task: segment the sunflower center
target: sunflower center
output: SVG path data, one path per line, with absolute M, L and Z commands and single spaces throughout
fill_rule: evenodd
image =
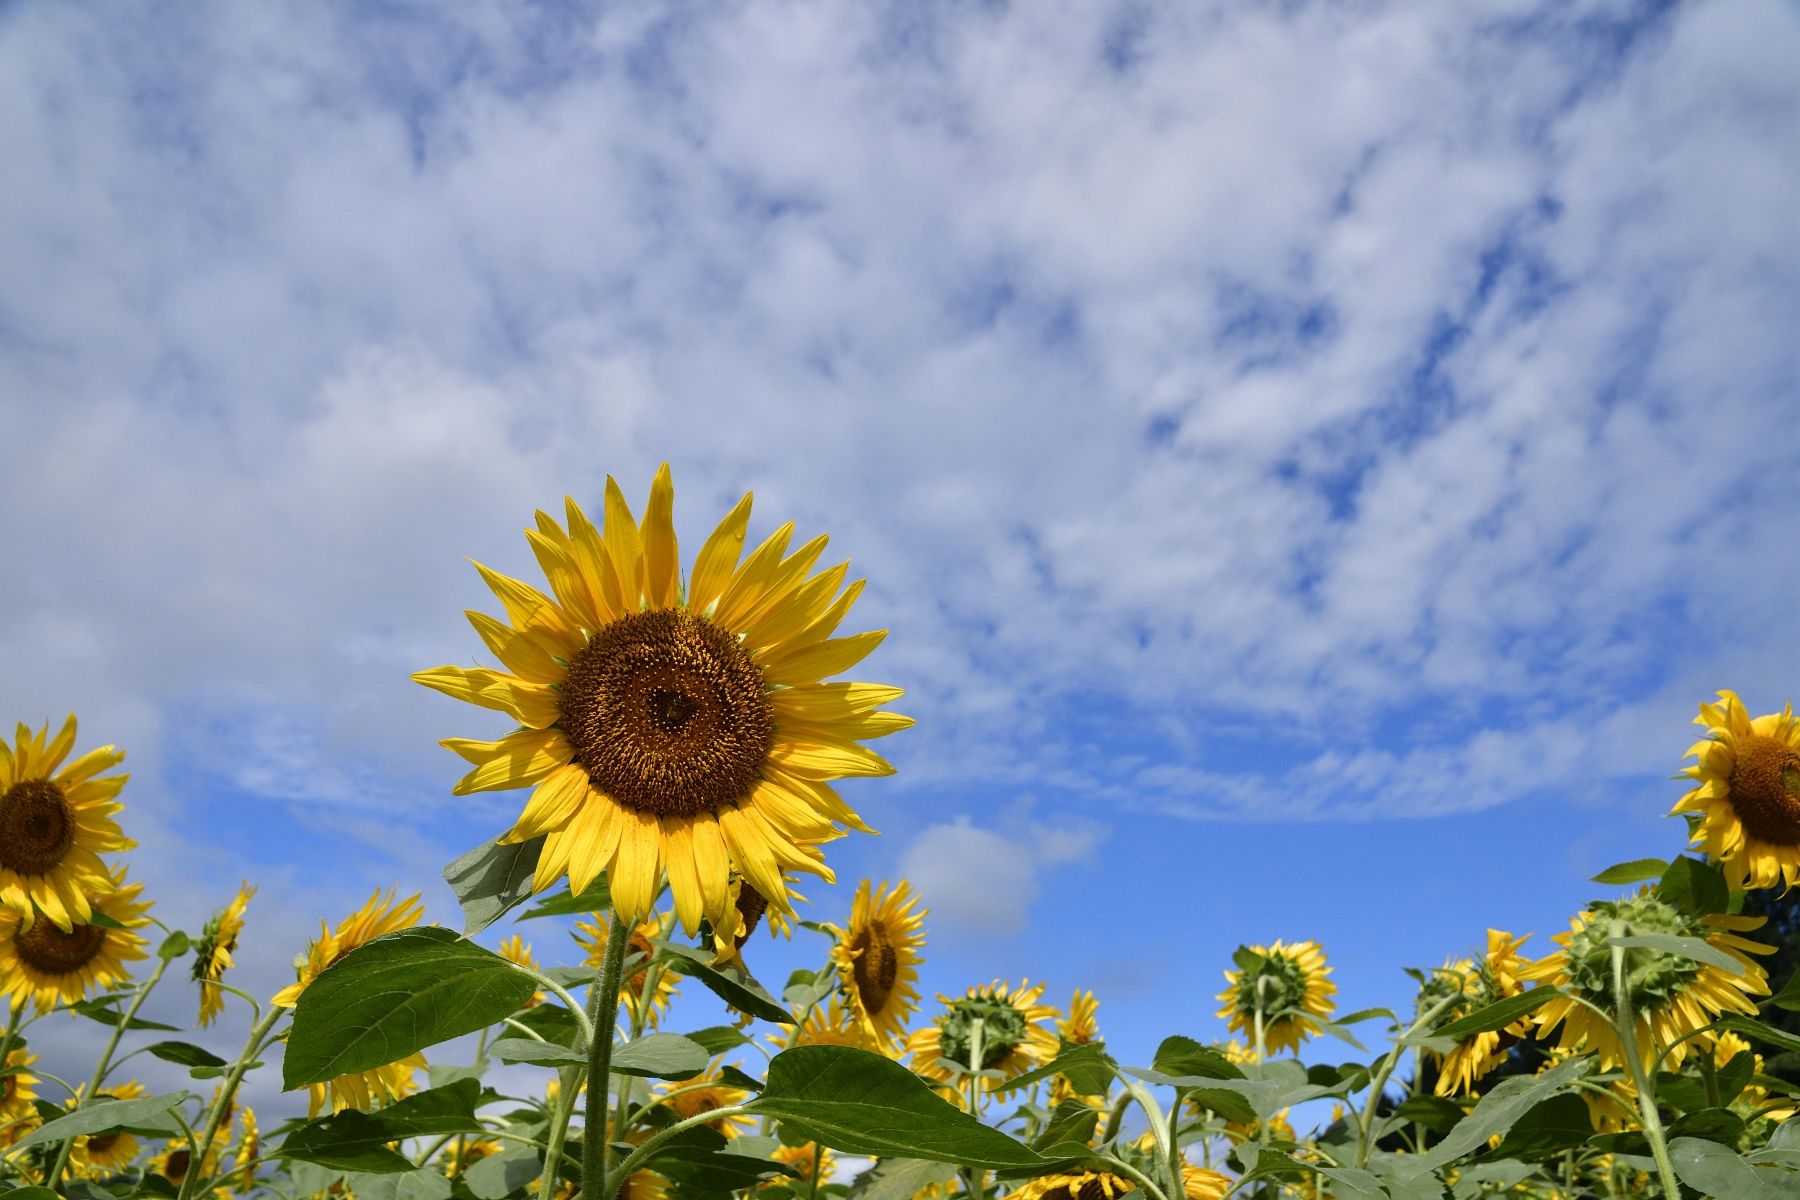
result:
M 747 881 L 742 881 L 735 905 L 740 916 L 741 928 L 735 940 L 735 946 L 741 948 L 755 931 L 766 912 L 768 907 L 768 900 Z
M 106 941 L 106 929 L 95 925 L 78 924 L 66 933 L 47 920 L 37 920 L 29 930 L 15 935 L 14 948 L 20 961 L 47 975 L 64 975 L 76 972 L 98 957 Z
M 1749 833 L 1760 840 L 1781 845 L 1791 845 L 1800 841 L 1800 754 L 1782 738 L 1765 735 L 1754 735 L 1739 742 L 1736 762 L 1729 781 L 1731 807 Z
M 72 811 L 62 788 L 51 780 L 29 779 L 15 784 L 0 797 L 0 865 L 26 875 L 46 875 L 58 866 L 74 842 L 76 829 Z
M 1042 1200 L 1111 1200 L 1135 1190 L 1135 1185 L 1122 1177 L 1095 1174 L 1078 1180 L 1072 1180 L 1046 1192 Z
M 893 943 L 885 928 L 880 923 L 872 922 L 857 931 L 849 946 L 853 955 L 851 975 L 865 1012 L 872 1016 L 885 1011 L 897 982 L 899 962 Z
M 989 997 L 968 997 L 950 1002 L 948 1014 L 939 1020 L 941 1056 L 965 1066 L 970 1062 L 975 1024 L 978 1019 L 982 1025 L 980 1065 L 982 1069 L 994 1068 L 1025 1041 L 1029 1025 L 1023 1013 L 1004 1001 Z
M 1609 1009 L 1615 1004 L 1611 938 L 1652 935 L 1705 938 L 1706 928 L 1696 919 L 1650 894 L 1615 902 L 1594 903 L 1580 929 L 1572 933 L 1566 955 L 1571 985 L 1586 997 Z M 1636 946 L 1623 948 L 1626 988 L 1634 1011 L 1654 1011 L 1669 1006 L 1701 971 L 1701 965 L 1693 959 L 1664 950 Z
M 730 806 L 750 795 L 773 742 L 773 715 L 760 670 L 732 634 L 703 618 L 678 609 L 628 615 L 606 626 L 570 660 L 562 688 L 560 725 L 592 784 L 624 807 L 657 816 L 692 816 Z
M 176 1149 L 169 1154 L 163 1174 L 166 1179 L 173 1183 L 179 1183 L 184 1180 L 189 1168 L 192 1153 L 186 1149 Z
M 125 1135 L 121 1132 L 90 1135 L 85 1146 L 90 1155 L 103 1155 L 109 1152 Z

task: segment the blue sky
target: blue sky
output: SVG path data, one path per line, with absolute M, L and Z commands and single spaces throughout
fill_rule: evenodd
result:
M 1534 932 L 1539 953 L 1610 862 L 1678 849 L 1674 781 L 1696 703 L 1732 686 L 1760 713 L 1795 696 L 1800 296 L 1800 17 L 1778 3 L 661 6 L 191 5 L 99 10 L 30 2 L 0 9 L 0 442 L 10 570 L 0 574 L 0 710 L 35 723 L 76 709 L 85 737 L 128 749 L 133 866 L 169 920 L 197 925 L 245 876 L 259 883 L 242 974 L 273 992 L 310 931 L 384 884 L 425 890 L 432 919 L 455 920 L 439 866 L 508 823 L 513 799 L 450 797 L 458 765 L 435 741 L 491 727 L 406 677 L 479 648 L 460 612 L 491 605 L 464 557 L 530 575 L 522 527 L 566 493 L 592 504 L 610 471 L 635 498 L 667 458 L 689 548 L 744 489 L 758 494 L 752 535 L 786 520 L 823 532 L 870 582 L 855 615 L 892 633 L 861 674 L 902 685 L 919 726 L 887 745 L 900 774 L 846 789 L 884 836 L 839 842 L 817 915 L 841 917 L 857 877 L 911 875 L 931 903 L 930 989 L 1022 976 L 1099 991 L 1103 1031 L 1140 1062 L 1163 1033 L 1217 1036 L 1212 997 L 1237 943 L 1315 937 L 1328 948 L 1347 1009 L 1408 1000 L 1402 969 L 1476 947 L 1489 925 Z

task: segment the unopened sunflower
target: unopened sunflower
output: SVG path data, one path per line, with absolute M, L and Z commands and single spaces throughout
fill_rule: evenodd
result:
M 783 868 L 832 877 L 800 844 L 866 825 L 830 786 L 837 778 L 891 774 L 893 767 L 861 743 L 909 726 L 911 719 L 882 710 L 901 690 L 872 684 L 823 682 L 857 664 L 883 639 L 883 631 L 834 637 L 863 583 L 846 583 L 848 563 L 813 573 L 827 540 L 821 536 L 790 552 L 791 522 L 742 558 L 752 498 L 747 494 L 707 538 L 684 585 L 672 516 L 673 486 L 666 463 L 656 473 L 642 521 L 634 519 L 615 481 L 607 480 L 603 528 L 596 528 L 571 498 L 565 505 L 567 528 L 541 511 L 526 536 L 549 582 L 551 593 L 477 566 L 506 610 L 506 622 L 472 612 L 469 617 L 502 669 L 443 667 L 415 674 L 419 683 L 516 718 L 523 728 L 495 742 L 451 739 L 443 743 L 474 766 L 455 793 L 530 787 L 533 793 L 503 842 L 545 837 L 532 887 L 541 892 L 566 874 L 577 893 L 605 870 L 616 913 L 634 923 L 648 916 L 664 871 L 685 930 L 726 923 L 732 872 L 742 875 L 779 911 L 791 911 Z
M 1045 985 L 1023 982 L 1016 988 L 997 980 L 991 984 L 972 987 L 962 998 L 937 997 L 946 1009 L 934 1022 L 914 1032 L 905 1043 L 915 1073 L 954 1089 L 958 1074 L 944 1060 L 966 1070 L 976 1058 L 976 1043 L 978 1038 L 982 1089 L 990 1093 L 1007 1091 L 1011 1080 L 1047 1062 L 1057 1054 L 1057 1039 L 1049 1023 L 1058 1015 L 1054 1007 L 1038 1003 Z
M 1447 966 L 1425 989 L 1421 1006 L 1442 999 L 1447 988 L 1456 990 L 1458 997 L 1439 1017 L 1442 1025 L 1523 991 L 1520 972 L 1530 964 L 1517 952 L 1530 935 L 1518 938 L 1504 931 L 1489 929 L 1486 952 L 1479 963 L 1464 961 Z M 1529 1015 L 1502 1029 L 1471 1034 L 1442 1056 L 1434 1091 L 1439 1096 L 1473 1094 L 1476 1083 L 1505 1062 L 1511 1046 L 1531 1032 Z
M 1712 914 L 1697 918 L 1662 900 L 1647 887 L 1618 902 L 1598 902 L 1571 920 L 1571 930 L 1552 939 L 1564 948 L 1519 971 L 1521 980 L 1550 983 L 1566 994 L 1552 999 L 1532 1015 L 1539 1038 L 1546 1038 L 1560 1025 L 1559 1046 L 1572 1052 L 1591 1051 L 1599 1056 L 1602 1068 L 1625 1065 L 1624 1049 L 1612 1025 L 1579 1001 L 1616 1013 L 1612 938 L 1669 936 L 1699 938 L 1738 962 L 1737 973 L 1660 949 L 1638 946 L 1623 949 L 1625 989 L 1634 1016 L 1633 1031 L 1641 1066 L 1648 1067 L 1663 1049 L 1670 1047 L 1666 1070 L 1678 1066 L 1694 1046 L 1679 1039 L 1709 1025 L 1721 1013 L 1755 1014 L 1758 1006 L 1750 997 L 1769 994 L 1766 969 L 1749 955 L 1772 953 L 1772 947 L 1738 936 L 1761 926 L 1766 918 Z
M 702 1072 L 686 1079 L 668 1083 L 658 1090 L 659 1100 L 683 1120 L 743 1103 L 750 1096 L 746 1090 L 724 1083 L 719 1064 L 715 1062 Z M 729 1138 L 734 1138 L 755 1124 L 754 1118 L 743 1114 L 735 1114 L 705 1123 L 707 1127 Z
M 114 887 L 114 878 L 98 855 L 132 848 L 136 843 L 125 837 L 112 816 L 123 807 L 114 800 L 130 776 L 101 774 L 119 765 L 125 755 L 110 745 L 98 747 L 65 764 L 76 738 L 76 719 L 72 713 L 53 739 L 46 725 L 35 733 L 20 723 L 12 746 L 0 738 L 0 905 L 12 910 L 25 929 L 32 927 L 38 911 L 65 932 L 91 918 L 91 898 Z
M 396 902 L 391 891 L 385 895 L 378 890 L 355 912 L 333 929 L 321 923 L 320 936 L 309 944 L 296 982 L 272 997 L 272 1004 L 293 1008 L 304 991 L 321 972 L 358 947 L 381 935 L 416 926 L 424 912 L 418 894 Z M 341 1075 L 327 1082 L 310 1085 L 309 1116 L 316 1116 L 328 1101 L 333 1112 L 350 1106 L 364 1111 L 409 1095 L 416 1087 L 415 1072 L 426 1066 L 422 1053 L 413 1053 L 400 1060 L 373 1069 Z
M 120 927 L 77 921 L 65 929 L 45 920 L 25 926 L 15 910 L 0 906 L 0 993 L 14 1006 L 32 1000 L 41 1013 L 109 990 L 131 977 L 129 963 L 146 958 L 145 939 L 134 931 L 148 923 L 149 901 L 139 901 L 142 884 L 126 884 L 123 869 L 109 879 L 109 890 L 93 897 L 90 917 L 96 910 Z
M 126 1167 L 135 1159 L 141 1147 L 140 1139 L 130 1131 L 116 1130 L 108 1133 L 77 1136 L 72 1146 L 69 1160 L 72 1170 L 79 1175 L 97 1177 L 109 1175 Z M 148 1092 L 139 1081 L 133 1080 L 121 1084 L 111 1085 L 97 1095 L 99 1100 L 128 1100 L 143 1098 Z
M 1319 1032 L 1319 1023 L 1333 1012 L 1336 987 L 1327 977 L 1331 971 L 1321 947 L 1309 940 L 1287 944 L 1279 939 L 1268 946 L 1249 946 L 1249 951 L 1258 960 L 1253 970 L 1225 971 L 1228 987 L 1217 996 L 1223 1005 L 1217 1016 L 1228 1019 L 1228 1028 L 1254 1039 L 1260 1010 L 1264 1052 L 1298 1051 L 1299 1044 Z
M 644 1028 L 655 1027 L 666 1012 L 677 989 L 675 971 L 653 961 L 657 942 L 664 934 L 660 920 L 653 918 L 635 925 L 627 941 L 627 964 L 621 985 L 622 995 L 636 1023 Z M 606 914 L 594 913 L 591 920 L 577 921 L 575 939 L 584 952 L 584 966 L 597 970 L 603 962 L 610 921 Z
M 924 940 L 923 911 L 906 880 L 883 884 L 871 894 L 870 880 L 863 880 L 855 894 L 847 928 L 833 931 L 838 935 L 831 954 L 851 1012 L 875 1043 L 886 1047 L 899 1041 L 920 1001 L 916 985 Z
M 233 965 L 233 955 L 244 926 L 243 914 L 256 889 L 247 882 L 243 882 L 233 900 L 207 923 L 196 949 L 192 975 L 200 989 L 199 1024 L 208 1028 L 223 1010 L 223 994 L 216 985 L 222 980 L 225 971 Z
M 1709 739 L 1697 743 L 1686 752 L 1698 761 L 1682 771 L 1696 782 L 1671 813 L 1694 813 L 1700 818 L 1691 843 L 1719 862 L 1732 886 L 1740 889 L 1792 885 L 1800 874 L 1800 722 L 1788 704 L 1781 712 L 1751 718 L 1738 695 L 1725 689 L 1718 704 L 1702 704 L 1694 723 L 1708 727 Z

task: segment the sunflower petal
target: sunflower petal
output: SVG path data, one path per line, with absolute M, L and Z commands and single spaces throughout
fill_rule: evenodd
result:
M 817 682 L 826 677 L 843 672 L 863 659 L 881 643 L 888 631 L 878 630 L 823 641 L 792 652 L 780 652 L 768 657 L 762 664 L 766 677 L 773 683 L 794 686 Z
M 640 529 L 647 605 L 652 609 L 674 608 L 680 601 L 679 550 L 672 517 L 673 487 L 669 464 L 665 461 L 655 473 Z
M 689 605 L 694 611 L 703 613 L 719 598 L 742 554 L 752 503 L 752 493 L 747 492 L 730 512 L 723 518 L 704 544 L 697 558 L 690 583 Z

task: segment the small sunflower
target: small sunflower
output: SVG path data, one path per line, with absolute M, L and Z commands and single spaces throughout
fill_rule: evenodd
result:
M 1287 944 L 1278 939 L 1272 945 L 1247 948 L 1260 960 L 1253 971 L 1225 971 L 1228 986 L 1217 998 L 1224 1004 L 1217 1016 L 1228 1019 L 1229 1029 L 1254 1038 L 1260 996 L 1265 1050 L 1271 1054 L 1289 1050 L 1297 1053 L 1300 1043 L 1319 1032 L 1319 1022 L 1332 1014 L 1336 985 L 1326 978 L 1331 972 L 1322 949 L 1310 940 Z
M 815 1142 L 808 1142 L 799 1146 L 779 1146 L 772 1153 L 773 1160 L 795 1169 L 801 1181 L 816 1181 L 821 1186 L 831 1182 L 838 1165 L 830 1149 L 819 1145 Z
M 719 1064 L 715 1062 L 704 1071 L 688 1079 L 670 1082 L 658 1090 L 661 1102 L 683 1120 L 744 1102 L 750 1096 L 747 1091 L 724 1083 Z M 706 1127 L 711 1128 L 728 1138 L 733 1138 L 754 1125 L 754 1117 L 738 1114 L 706 1123 Z
M 333 929 L 321 923 L 320 936 L 309 944 L 296 982 L 275 995 L 270 1002 L 281 1007 L 295 1007 L 300 996 L 317 976 L 352 950 L 383 934 L 416 926 L 424 914 L 419 894 L 397 901 L 391 891 L 385 895 L 378 889 L 363 906 Z M 349 1107 L 364 1110 L 402 1098 L 416 1089 L 415 1072 L 426 1067 L 424 1056 L 417 1052 L 395 1062 L 365 1071 L 346 1074 L 324 1083 L 310 1085 L 309 1116 L 316 1116 L 329 1100 L 333 1112 Z
M 566 874 L 577 893 L 605 870 L 616 913 L 633 922 L 647 918 L 665 870 L 683 929 L 726 924 L 732 872 L 747 878 L 777 911 L 791 911 L 783 867 L 831 878 L 830 870 L 798 848 L 844 829 L 868 830 L 829 784 L 837 778 L 892 774 L 893 767 L 861 743 L 910 726 L 910 718 L 879 710 L 902 694 L 896 687 L 823 681 L 854 666 L 879 644 L 885 632 L 833 636 L 863 587 L 846 581 L 848 563 L 813 574 L 827 540 L 821 536 L 790 552 L 792 523 L 782 526 L 740 563 L 752 501 L 747 494 L 721 522 L 700 551 L 684 588 L 672 515 L 673 485 L 667 463 L 656 472 L 642 521 L 634 519 L 616 482 L 607 479 L 603 531 L 570 499 L 565 502 L 567 529 L 542 511 L 526 535 L 549 582 L 551 594 L 477 565 L 506 610 L 507 622 L 471 612 L 470 620 L 503 669 L 443 667 L 414 674 L 414 680 L 466 702 L 508 713 L 523 727 L 496 742 L 449 739 L 444 744 L 474 766 L 455 794 L 530 787 L 533 793 L 503 842 L 545 837 L 532 888 L 541 892 Z
M 216 985 L 222 980 L 224 972 L 233 965 L 233 955 L 244 926 L 243 913 L 257 889 L 244 881 L 233 900 L 207 923 L 197 946 L 191 975 L 200 988 L 199 1025 L 209 1027 L 224 1009 L 223 994 Z
M 1014 989 L 999 981 L 972 988 L 961 998 L 937 997 L 947 1010 L 932 1023 L 912 1033 L 904 1047 L 912 1057 L 912 1070 L 922 1076 L 953 1088 L 957 1075 L 942 1059 L 967 1069 L 975 1050 L 974 1041 L 978 1022 L 981 1040 L 980 1064 L 983 1090 L 992 1093 L 1007 1091 L 1010 1080 L 1049 1061 L 1057 1052 L 1057 1038 L 1047 1023 L 1057 1018 L 1055 1007 L 1038 1003 L 1045 985 L 1024 982 Z
M 1057 1029 L 1060 1041 L 1064 1047 L 1090 1044 L 1100 1041 L 1097 1023 L 1097 1000 L 1092 990 L 1076 989 L 1072 995 L 1066 1018 L 1057 1020 Z
M 1114 1200 L 1135 1190 L 1137 1185 L 1127 1177 L 1101 1171 L 1085 1170 L 1066 1173 L 1052 1173 L 1036 1177 L 1021 1184 L 1009 1193 L 1008 1200 Z
M 1516 937 L 1504 931 L 1490 929 L 1487 933 L 1487 949 L 1480 963 L 1460 962 L 1449 965 L 1427 986 L 1421 1000 L 1422 1006 L 1442 998 L 1446 987 L 1455 987 L 1461 998 L 1444 1012 L 1440 1020 L 1445 1023 L 1467 1015 L 1497 1001 L 1520 993 L 1524 988 L 1518 974 L 1530 964 L 1517 952 L 1530 935 Z M 1476 1083 L 1504 1063 L 1513 1044 L 1530 1033 L 1531 1023 L 1529 1015 L 1502 1029 L 1471 1034 L 1443 1056 L 1434 1090 L 1438 1096 L 1473 1095 Z
M 150 1170 L 159 1175 L 175 1188 L 179 1189 L 189 1173 L 195 1168 L 189 1142 L 185 1140 L 168 1142 L 150 1161 Z M 221 1129 L 203 1155 L 199 1170 L 200 1178 L 204 1180 L 215 1174 L 228 1135 Z
M 635 925 L 627 941 L 627 964 L 635 962 L 636 966 L 629 966 L 622 982 L 622 994 L 635 1021 L 647 1028 L 656 1027 L 667 1010 L 677 990 L 675 972 L 660 964 L 653 963 L 657 942 L 665 936 L 661 920 L 653 918 Z M 606 914 L 594 913 L 591 920 L 577 922 L 575 940 L 584 952 L 584 966 L 597 970 L 603 963 L 610 921 Z
M 49 738 L 48 724 L 35 733 L 21 723 L 10 747 L 0 738 L 0 905 L 12 909 L 25 929 L 32 927 L 38 911 L 66 932 L 91 918 L 91 897 L 112 888 L 114 879 L 98 855 L 134 847 L 112 818 L 123 807 L 114 800 L 130 776 L 101 774 L 122 762 L 124 754 L 110 745 L 93 749 L 64 766 L 76 738 L 76 718 L 71 714 L 58 734 Z
M 1641 1064 L 1647 1067 L 1668 1046 L 1668 1070 L 1678 1066 L 1693 1047 L 1689 1041 L 1676 1044 L 1683 1036 L 1706 1027 L 1722 1012 L 1754 1015 L 1758 1008 L 1750 996 L 1769 994 L 1766 970 L 1749 955 L 1772 953 L 1773 947 L 1738 936 L 1763 925 L 1765 918 L 1714 914 L 1697 918 L 1665 902 L 1647 887 L 1618 902 L 1598 902 L 1571 920 L 1571 930 L 1552 939 L 1564 948 L 1519 971 L 1521 980 L 1551 983 L 1568 995 L 1553 998 L 1532 1015 L 1538 1038 L 1546 1038 L 1560 1024 L 1559 1047 L 1573 1052 L 1590 1051 L 1598 1054 L 1602 1068 L 1625 1065 L 1624 1049 L 1613 1027 L 1576 998 L 1609 1012 L 1615 1009 L 1611 937 L 1654 935 L 1700 938 L 1741 963 L 1742 974 L 1663 951 L 1638 946 L 1625 949 L 1624 972 L 1634 1018 L 1634 1034 Z
M 1764 1060 L 1744 1038 L 1731 1031 L 1720 1031 L 1714 1036 L 1713 1045 L 1715 1066 L 1721 1070 L 1741 1053 L 1749 1053 L 1751 1057 L 1751 1079 L 1765 1075 Z M 1745 1085 L 1732 1103 L 1755 1112 L 1767 1101 L 1769 1094 L 1766 1088 L 1753 1082 Z M 1778 1106 L 1757 1115 L 1779 1123 L 1786 1121 L 1794 1115 L 1795 1109 L 1785 1102 L 1777 1101 Z
M 842 1003 L 837 995 L 832 995 L 824 1007 L 816 1005 L 786 1032 L 769 1035 L 769 1040 L 776 1046 L 783 1049 L 808 1045 L 825 1045 L 848 1046 L 881 1054 L 883 1048 L 873 1040 L 866 1029 Z
M 142 884 L 126 885 L 123 868 L 108 880 L 109 889 L 93 897 L 89 917 L 96 910 L 123 927 L 117 928 L 79 921 L 65 928 L 49 922 L 23 923 L 16 910 L 0 906 L 0 994 L 8 995 L 13 1006 L 34 1000 L 40 1013 L 108 990 L 131 977 L 128 962 L 144 959 L 146 940 L 134 931 L 148 923 L 149 901 L 139 902 Z
M 1752 718 L 1736 693 L 1723 689 L 1718 704 L 1702 704 L 1694 723 L 1708 727 L 1709 737 L 1686 751 L 1698 761 L 1682 771 L 1696 783 L 1670 813 L 1695 813 L 1700 818 L 1691 843 L 1719 862 L 1734 889 L 1763 888 L 1781 884 L 1791 887 L 1800 875 L 1800 722 L 1789 704 L 1782 711 Z
M 870 880 L 863 880 L 855 894 L 847 928 L 839 931 L 831 955 L 854 1018 L 865 1027 L 871 1039 L 885 1047 L 903 1037 L 907 1022 L 920 1003 L 916 983 L 924 942 L 923 919 L 928 911 L 917 907 L 918 901 L 907 882 L 885 883 L 871 894 Z
M 4 1065 L 7 1073 L 0 1075 L 0 1145 L 8 1144 L 16 1135 L 22 1136 L 25 1124 L 35 1122 L 37 1112 L 32 1102 L 37 1096 L 35 1086 L 40 1080 L 25 1069 L 38 1059 L 21 1045 L 7 1053 Z
M 467 1137 L 452 1143 L 450 1150 L 440 1162 L 448 1178 L 462 1177 L 470 1166 L 501 1151 L 503 1147 L 501 1142 L 493 1138 Z
M 521 935 L 514 934 L 503 941 L 498 948 L 498 953 L 503 959 L 534 971 L 540 969 L 529 944 L 524 941 Z M 547 997 L 544 991 L 536 990 L 521 1007 L 527 1009 L 533 1008 L 543 1003 Z
M 136 1135 L 128 1131 L 118 1130 L 109 1133 L 82 1135 L 75 1139 L 70 1155 L 71 1168 L 78 1174 L 93 1177 L 101 1177 L 125 1168 L 137 1155 L 142 1145 Z M 147 1090 L 135 1079 L 122 1084 L 110 1086 L 98 1094 L 98 1099 L 122 1100 L 139 1099 L 147 1094 Z
M 241 1112 L 240 1137 L 234 1160 L 237 1187 L 240 1192 L 249 1192 L 256 1187 L 256 1174 L 260 1153 L 260 1133 L 253 1109 L 246 1105 Z

